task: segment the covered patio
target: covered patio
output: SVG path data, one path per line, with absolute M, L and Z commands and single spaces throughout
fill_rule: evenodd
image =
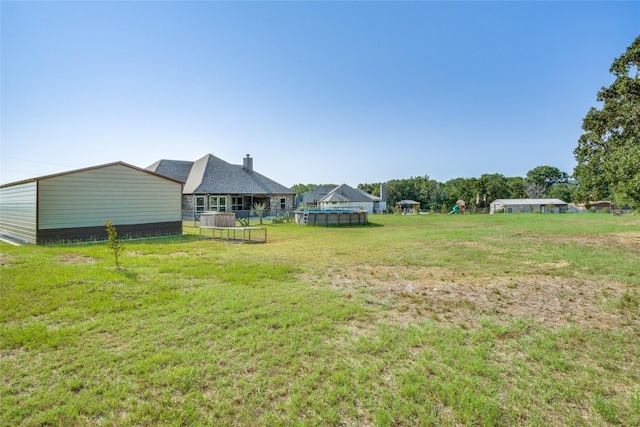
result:
M 403 214 L 412 213 L 418 213 L 420 209 L 420 202 L 419 202 L 412 200 L 402 200 L 395 203 L 395 206 L 397 210 L 401 210 Z

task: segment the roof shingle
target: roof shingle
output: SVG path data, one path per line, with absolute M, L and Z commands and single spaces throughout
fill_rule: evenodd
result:
M 371 195 L 359 189 L 353 188 L 343 183 L 335 188 L 319 201 L 322 202 L 368 202 L 381 200 L 381 198 Z
M 146 168 L 155 172 L 178 179 L 183 178 L 184 184 L 183 194 L 296 194 L 292 190 L 254 171 L 250 172 L 244 169 L 242 165 L 233 165 L 209 154 L 193 162 L 170 160 L 161 160 Z

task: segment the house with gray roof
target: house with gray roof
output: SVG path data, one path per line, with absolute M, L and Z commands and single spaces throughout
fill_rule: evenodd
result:
M 497 199 L 490 203 L 490 215 L 498 212 L 505 213 L 531 213 L 535 212 L 546 213 L 563 213 L 568 211 L 568 204 L 560 199 L 544 198 L 538 199 Z
M 317 207 L 319 201 L 326 196 L 338 186 L 334 185 L 317 185 L 311 190 L 307 192 L 303 193 L 299 196 L 299 203 L 300 205 Z
M 342 209 L 355 210 L 364 210 L 371 214 L 376 213 L 380 213 L 386 210 L 386 200 L 380 197 L 374 196 L 362 190 L 348 186 L 347 184 L 332 187 L 330 190 L 324 186 L 320 186 L 313 190 L 303 195 L 303 200 L 311 200 L 312 197 L 317 201 L 316 206 L 321 209 L 326 210 Z
M 253 160 L 248 153 L 243 160 L 243 165 L 230 164 L 208 153 L 207 155 L 195 161 L 161 160 L 145 168 L 160 175 L 167 176 L 184 182 L 182 205 L 184 215 L 197 217 L 203 211 L 235 212 L 237 217 L 250 217 L 251 207 L 254 203 L 266 203 L 270 206 L 268 214 L 273 215 L 294 211 L 295 192 L 257 172 L 253 168 Z

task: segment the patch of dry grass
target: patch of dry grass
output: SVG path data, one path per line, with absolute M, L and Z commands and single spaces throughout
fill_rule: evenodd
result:
M 601 329 L 634 331 L 640 329 L 640 318 L 625 308 L 622 302 L 638 289 L 630 285 L 616 282 L 599 283 L 591 281 L 549 276 L 485 277 L 457 272 L 444 268 L 405 266 L 401 268 L 394 266 L 360 267 L 331 275 L 331 285 L 350 295 L 385 304 L 386 310 L 380 314 L 380 320 L 405 325 L 415 324 L 427 319 L 464 327 L 478 327 L 480 321 L 488 319 L 501 323 L 507 323 L 516 318 L 524 318 L 549 327 L 566 327 L 577 326 Z M 547 268 L 566 268 L 565 262 L 543 266 Z

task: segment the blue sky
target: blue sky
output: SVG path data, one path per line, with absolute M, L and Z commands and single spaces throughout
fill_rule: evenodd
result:
M 640 2 L 153 2 L 1 2 L 1 143 L 0 182 L 6 183 L 119 160 L 144 168 L 160 159 L 195 160 L 209 153 L 237 165 L 250 153 L 257 171 L 287 186 L 299 183 L 370 183 L 425 175 L 442 182 L 458 177 L 477 177 L 486 172 L 522 177 L 535 166 L 551 165 L 571 174 L 583 116 L 596 104 L 597 89 L 614 81 L 608 67 L 640 33 Z

